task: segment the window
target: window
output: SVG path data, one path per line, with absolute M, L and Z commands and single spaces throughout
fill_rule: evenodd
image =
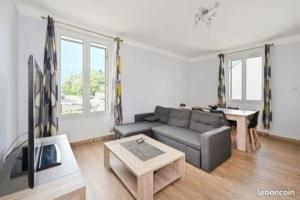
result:
M 263 100 L 263 57 L 261 52 L 257 52 L 253 53 L 246 52 L 241 54 L 233 55 L 229 55 L 226 63 L 228 63 L 227 69 L 227 82 L 226 80 L 228 92 L 227 97 L 229 102 L 243 103 L 260 102 Z
M 66 115 L 83 113 L 83 41 L 72 38 L 66 37 L 61 37 L 61 57 L 60 55 L 61 60 L 60 64 L 61 68 L 61 96 L 60 94 L 61 100 L 61 114 Z
M 235 99 L 240 100 L 242 99 L 242 60 L 233 60 L 232 62 L 231 60 L 230 71 L 230 80 L 231 88 L 230 86 L 231 95 L 231 99 Z
M 91 44 L 90 47 L 90 79 L 89 83 L 90 83 L 89 91 L 90 99 L 89 97 L 90 112 L 105 111 L 106 105 L 105 106 L 106 94 L 106 75 L 105 77 L 106 71 L 106 47 L 100 46 L 96 44 Z
M 107 109 L 107 81 L 108 53 L 111 45 L 107 42 L 83 35 L 78 35 L 74 36 L 72 33 L 59 35 L 59 51 L 60 83 L 59 92 L 60 114 L 63 116 L 67 116 L 84 115 L 94 113 L 105 112 Z
M 249 100 L 262 100 L 262 80 L 263 82 L 262 75 L 262 69 L 263 71 L 262 62 L 262 57 L 253 57 L 255 58 L 250 58 L 246 59 L 246 99 Z

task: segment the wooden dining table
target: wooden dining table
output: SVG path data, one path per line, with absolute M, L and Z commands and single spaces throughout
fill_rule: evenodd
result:
M 248 129 L 248 118 L 255 114 L 255 111 L 241 110 L 230 109 L 222 108 L 217 108 L 217 110 L 223 111 L 223 112 L 226 116 L 227 120 L 237 121 L 237 139 L 236 137 L 237 144 L 237 149 L 241 151 L 247 152 L 250 148 L 249 149 L 248 136 L 249 138 Z M 201 108 L 202 110 L 209 111 L 210 109 L 211 108 L 201 106 L 197 108 Z M 192 109 L 192 107 L 186 107 L 184 108 L 188 108 Z
M 255 114 L 255 111 L 240 110 L 226 109 L 222 108 L 218 108 L 217 110 L 221 110 L 226 116 L 227 120 L 237 121 L 237 139 L 236 137 L 237 142 L 237 149 L 241 151 L 245 151 L 245 152 L 249 149 L 248 144 L 249 144 L 248 141 L 247 143 L 249 134 L 248 133 L 248 121 L 249 117 Z

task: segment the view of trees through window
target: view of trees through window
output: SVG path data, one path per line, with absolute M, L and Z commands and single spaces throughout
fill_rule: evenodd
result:
M 60 64 L 61 70 L 60 76 L 61 80 L 61 114 L 65 115 L 74 114 L 78 114 L 83 113 L 83 40 L 77 40 L 66 37 L 61 38 Z
M 64 115 L 80 114 L 85 112 L 96 112 L 105 111 L 106 89 L 106 47 L 92 43 L 87 45 L 89 49 L 88 53 L 89 57 L 84 59 L 84 53 L 83 48 L 85 44 L 84 41 L 66 37 L 61 37 L 61 49 L 60 54 L 61 62 L 61 95 L 61 114 Z
M 105 92 L 106 86 L 105 73 L 106 49 L 96 44 L 91 44 L 90 49 L 90 93 L 89 91 L 90 97 L 89 102 L 90 108 L 90 112 L 105 111 L 105 97 L 106 99 Z

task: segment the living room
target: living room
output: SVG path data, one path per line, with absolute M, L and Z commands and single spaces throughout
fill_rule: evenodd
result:
M 1 85 L 0 178 L 0 199 L 105 199 L 258 199 L 262 198 L 281 199 L 299 199 L 300 172 L 299 168 L 300 138 L 299 118 L 300 82 L 298 76 L 300 72 L 300 2 L 296 0 L 276 1 L 271 0 L 244 2 L 236 0 L 228 1 L 195 0 L 187 2 L 175 2 L 167 0 L 161 2 L 141 1 L 97 1 L 1 0 L 0 6 L 1 60 Z M 57 140 L 55 163 L 42 167 L 43 146 Z M 27 154 L 24 171 L 19 173 L 14 162 L 19 156 L 18 151 Z

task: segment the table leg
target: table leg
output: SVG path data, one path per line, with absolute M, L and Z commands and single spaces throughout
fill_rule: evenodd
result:
M 237 149 L 241 151 L 247 151 L 247 141 L 248 135 L 247 118 L 245 117 L 239 117 L 237 121 Z
M 175 161 L 174 164 L 174 170 L 175 170 L 181 174 L 181 178 L 184 178 L 185 174 L 185 157 L 184 157 L 180 158 L 181 159 Z
M 104 145 L 104 165 L 107 170 L 109 170 L 111 168 L 110 165 L 110 150 L 106 147 L 108 146 Z
M 154 191 L 153 188 L 153 172 L 149 172 L 147 173 L 137 177 L 137 200 L 153 200 Z

